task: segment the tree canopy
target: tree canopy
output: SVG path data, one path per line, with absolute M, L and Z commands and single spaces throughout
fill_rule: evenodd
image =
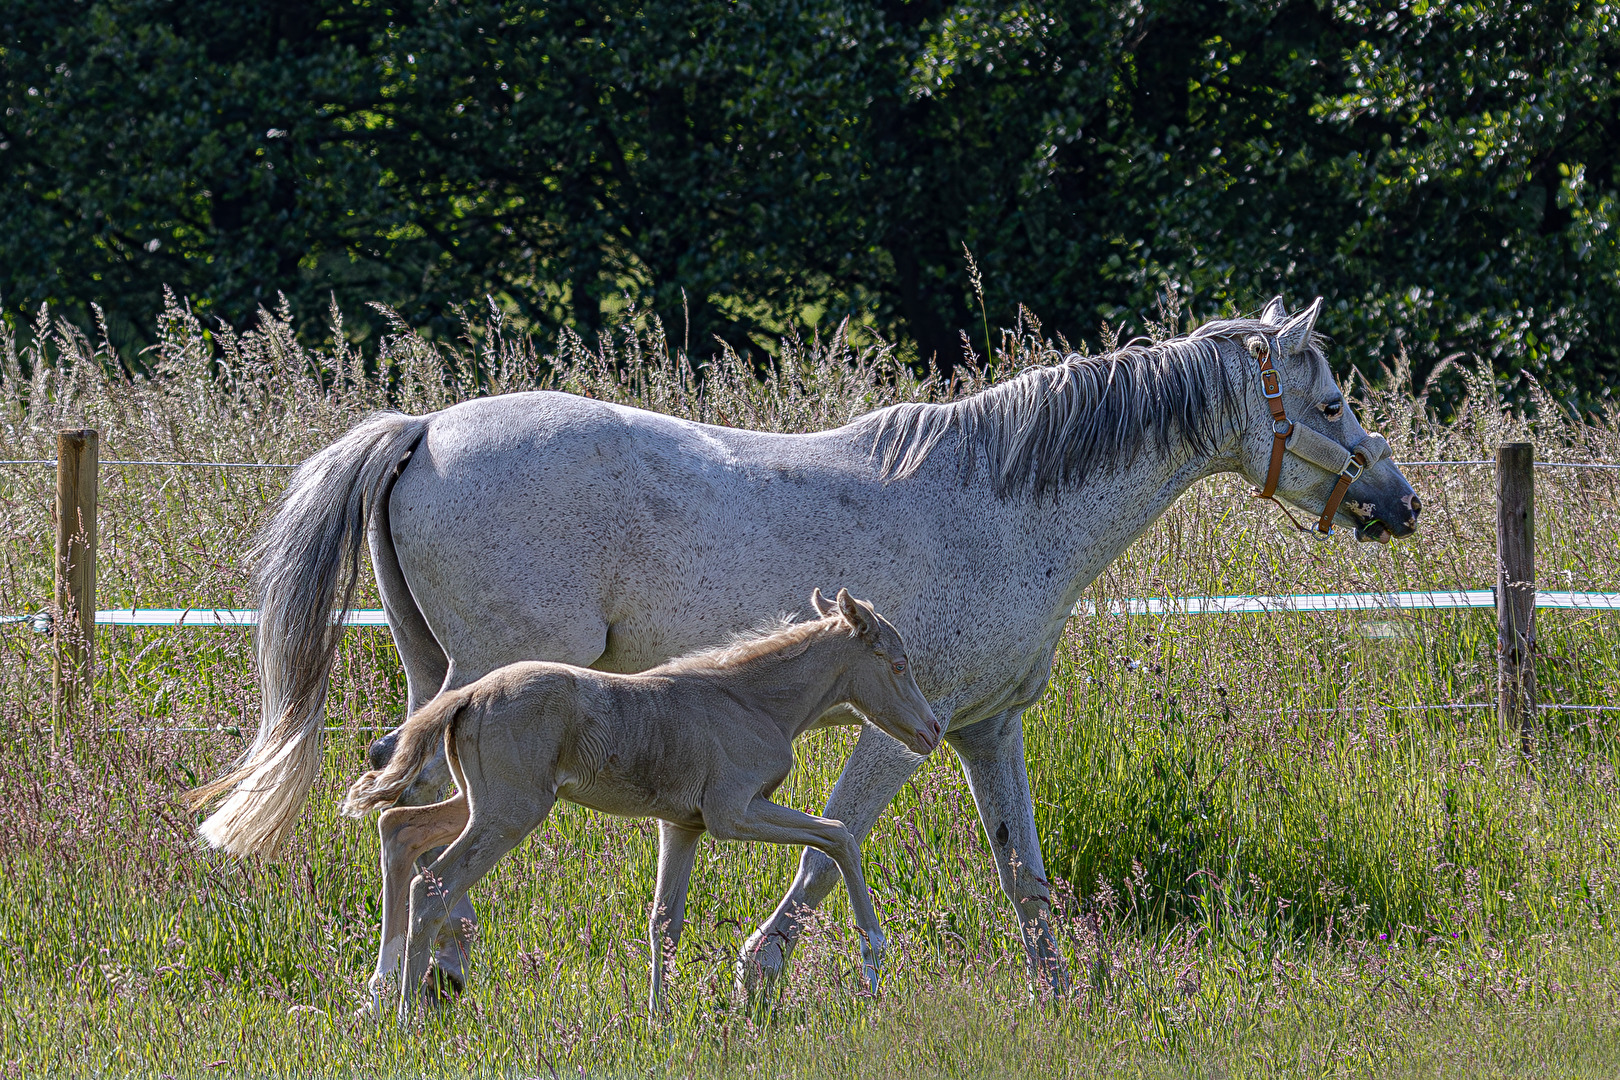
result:
M 1370 369 L 1404 345 L 1421 371 L 1459 351 L 1601 399 L 1620 378 L 1620 10 L 1602 3 L 1057 0 L 1047 4 L 808 0 L 582 0 L 553 4 L 492 0 L 11 0 L 0 15 L 0 71 L 6 108 L 0 131 L 0 295 L 8 305 L 49 303 L 88 323 L 99 304 L 115 344 L 136 348 L 167 284 L 208 314 L 240 326 L 284 294 L 309 333 L 321 335 L 330 297 L 352 315 L 381 300 L 415 323 L 454 332 L 453 305 L 486 297 L 543 334 L 567 325 L 590 337 L 632 302 L 700 351 L 717 336 L 741 347 L 859 313 L 873 333 L 948 368 L 981 322 L 963 246 L 977 259 L 989 322 L 1011 325 L 1021 303 L 1073 340 L 1095 333 L 1100 320 L 1137 327 L 1167 290 L 1198 315 L 1257 308 L 1273 293 L 1328 299 L 1322 324 L 1341 356 Z

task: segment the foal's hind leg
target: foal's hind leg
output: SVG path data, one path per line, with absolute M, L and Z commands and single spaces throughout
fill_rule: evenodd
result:
M 374 1015 L 381 1015 L 381 996 L 386 979 L 398 971 L 406 943 L 410 884 L 415 872 L 415 861 L 429 850 L 452 841 L 464 828 L 469 817 L 466 796 L 459 794 L 447 801 L 420 807 L 395 807 L 383 812 L 379 819 L 382 877 L 382 936 L 376 971 L 370 980 L 371 1008 Z
M 649 1012 L 656 1015 L 664 1010 L 663 983 L 667 965 L 672 965 L 684 925 L 684 911 L 689 883 L 701 830 L 689 829 L 660 820 L 660 847 L 656 888 L 649 924 L 649 945 L 651 956 L 651 982 L 649 996 Z
M 475 794 L 470 820 L 458 838 L 411 882 L 405 964 L 399 1018 L 407 1020 L 429 975 L 434 945 L 452 912 L 473 885 L 544 820 L 556 798 L 551 792 L 504 790 Z

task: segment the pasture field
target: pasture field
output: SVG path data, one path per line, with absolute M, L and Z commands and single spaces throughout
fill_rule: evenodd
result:
M 667 1020 L 646 1015 L 646 925 L 657 830 L 564 806 L 473 892 L 482 920 L 467 993 L 408 1032 L 353 1017 L 376 954 L 377 834 L 334 810 L 367 742 L 400 717 L 404 685 L 386 630 L 351 630 L 335 671 L 325 773 L 281 858 L 237 864 L 200 850 L 179 794 L 238 754 L 257 720 L 250 636 L 243 630 L 102 629 L 93 716 L 51 732 L 49 643 L 23 623 L 0 627 L 0 1067 L 3 1076 L 1516 1076 L 1620 1073 L 1620 867 L 1619 712 L 1546 710 L 1529 760 L 1479 704 L 1494 699 L 1494 615 L 1477 612 L 1160 618 L 1107 615 L 1071 622 L 1048 693 L 1026 718 L 1028 761 L 1076 993 L 1057 1003 L 1034 1000 L 971 800 L 947 749 L 933 756 L 874 831 L 864 858 L 892 946 L 880 994 L 864 996 L 846 903 L 835 893 L 796 954 L 775 1016 L 761 1022 L 732 997 L 732 957 L 791 880 L 794 852 L 704 842 Z M 51 458 L 55 427 L 82 422 L 101 428 L 103 459 L 294 462 L 376 407 L 426 411 L 470 395 L 548 384 L 721 423 L 799 430 L 831 425 L 887 402 L 972 390 L 920 383 L 881 351 L 856 355 L 835 339 L 785 345 L 780 373 L 761 383 L 734 356 L 716 358 L 701 385 L 645 323 L 594 352 L 576 340 L 546 359 L 485 323 L 454 347 L 422 341 L 400 325 L 375 357 L 303 351 L 277 316 L 243 337 L 209 331 L 171 304 L 150 378 L 129 379 L 97 343 L 41 322 L 38 348 L 0 340 L 0 459 Z M 1385 546 L 1297 536 L 1234 477 L 1200 483 L 1100 580 L 1087 597 L 1486 588 L 1494 578 L 1493 477 L 1489 467 L 1410 468 L 1426 507 L 1419 539 Z M 102 466 L 100 607 L 246 607 L 247 549 L 286 479 L 284 471 Z M 1575 419 L 1535 394 L 1531 419 L 1502 411 L 1489 377 L 1463 372 L 1467 399 L 1443 425 L 1398 366 L 1380 388 L 1355 387 L 1367 428 L 1384 431 L 1401 460 L 1489 459 L 1500 441 L 1529 437 L 1543 460 L 1620 462 L 1620 415 Z M 1543 588 L 1620 591 L 1620 476 L 1614 472 L 1538 469 L 1538 552 Z M 1620 704 L 1620 613 L 1538 612 L 1540 699 L 1587 707 Z M 1 613 L 35 611 L 50 598 L 50 468 L 0 465 Z M 807 738 L 783 801 L 819 810 L 854 737 L 837 730 Z M 997 375 L 1058 356 L 1032 321 L 1004 333 Z

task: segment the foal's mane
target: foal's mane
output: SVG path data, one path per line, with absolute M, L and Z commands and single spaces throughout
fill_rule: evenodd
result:
M 1209 321 L 1186 335 L 1154 344 L 1132 344 L 1098 357 L 1071 354 L 1058 364 L 1038 368 L 967 398 L 943 404 L 904 403 L 879 410 L 857 420 L 886 479 L 909 477 L 954 434 L 960 479 L 966 484 L 982 458 L 999 498 L 1041 493 L 1080 483 L 1095 467 L 1125 463 L 1141 450 L 1150 434 L 1160 447 L 1178 438 L 1200 453 L 1212 450 L 1225 418 L 1238 412 L 1240 387 L 1234 385 L 1216 351 L 1218 342 L 1256 332 L 1274 336 L 1277 328 L 1250 318 Z
M 689 674 L 732 669 L 771 655 L 781 655 L 785 660 L 803 652 L 817 636 L 831 630 L 849 631 L 849 625 L 837 614 L 799 623 L 788 615 L 740 634 L 721 644 L 669 660 L 647 673 Z

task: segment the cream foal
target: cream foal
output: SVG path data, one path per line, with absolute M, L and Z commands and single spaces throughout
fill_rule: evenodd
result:
M 661 851 L 649 932 L 652 963 L 649 1008 L 661 1009 L 665 959 L 673 957 L 683 926 L 687 888 L 700 835 L 813 847 L 833 859 L 843 875 L 862 940 L 863 975 L 874 990 L 885 943 L 861 871 L 858 841 L 841 822 L 782 807 L 769 798 L 793 768 L 792 742 L 837 705 L 850 706 L 916 754 L 926 754 L 938 745 L 943 731 L 910 672 L 902 639 L 892 625 L 844 590 L 830 603 L 817 590 L 811 601 L 820 618 L 627 676 L 547 662 L 516 662 L 437 699 L 406 721 L 388 767 L 364 774 L 349 790 L 343 812 L 354 817 L 393 804 L 444 744 L 458 792 L 431 806 L 387 808 L 381 816 L 384 939 L 371 987 L 376 1008 L 385 982 L 405 959 L 398 1015 L 408 1017 L 429 973 L 432 951 L 452 907 L 493 865 L 541 823 L 558 798 L 617 816 L 659 818 Z M 413 865 L 423 852 L 454 841 L 421 875 L 413 877 Z

